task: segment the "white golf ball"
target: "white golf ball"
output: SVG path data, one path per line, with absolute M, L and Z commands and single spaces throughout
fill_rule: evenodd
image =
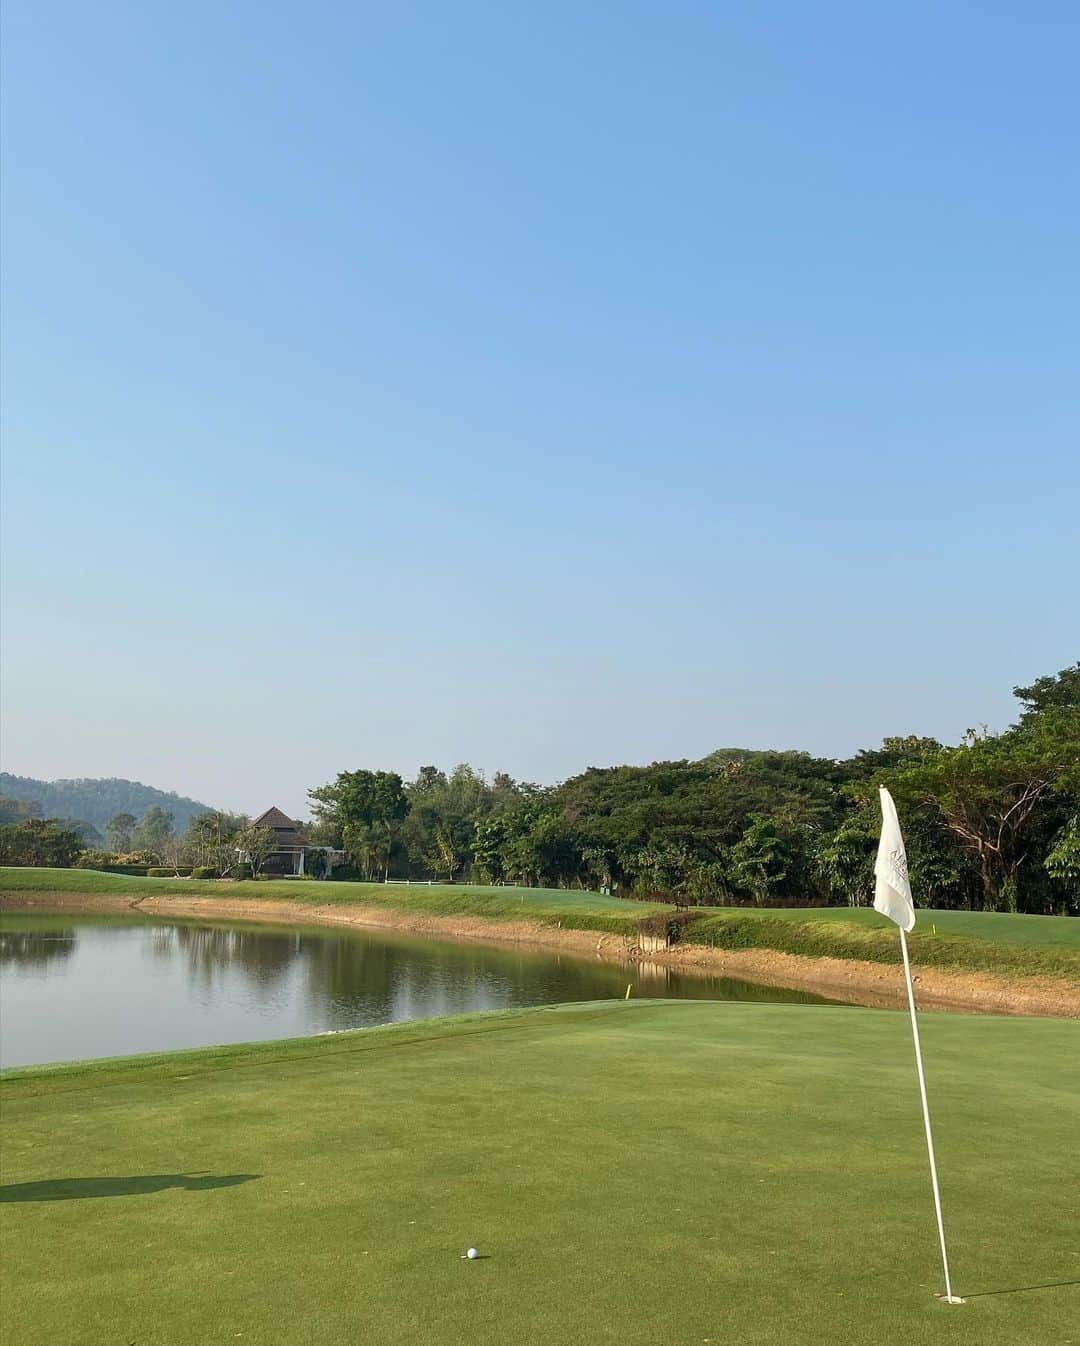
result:
M 477 1259 L 479 1255 L 477 1248 L 471 1247 L 467 1250 L 466 1257 L 471 1260 Z

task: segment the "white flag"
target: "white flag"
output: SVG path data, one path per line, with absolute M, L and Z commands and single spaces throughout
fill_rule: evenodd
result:
M 876 887 L 873 907 L 894 922 L 907 933 L 915 926 L 915 913 L 908 874 L 906 852 L 894 802 L 887 789 L 880 787 L 880 797 L 882 816 L 882 826 L 875 868 Z

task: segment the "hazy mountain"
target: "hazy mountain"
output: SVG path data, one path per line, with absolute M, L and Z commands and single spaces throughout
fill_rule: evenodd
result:
M 209 810 L 209 805 L 133 781 L 115 778 L 92 778 L 46 781 L 0 772 L 0 795 L 16 800 L 40 804 L 40 817 L 83 819 L 103 833 L 109 820 L 120 812 L 131 813 L 138 821 L 153 804 L 173 815 L 174 830 L 182 832 L 192 817 Z

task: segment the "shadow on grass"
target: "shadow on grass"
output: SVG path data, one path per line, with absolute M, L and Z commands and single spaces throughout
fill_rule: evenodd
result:
M 157 1174 L 114 1177 L 61 1178 L 52 1180 L 0 1185 L 0 1203 L 17 1202 L 43 1202 L 149 1194 L 175 1188 L 191 1191 L 208 1190 L 238 1185 L 261 1177 L 261 1174 L 238 1174 L 215 1176 L 201 1172 L 191 1173 Z
M 1063 1282 L 1045 1283 L 1013 1288 L 971 1292 L 964 1292 L 963 1297 L 969 1299 L 999 1295 L 1015 1294 L 1048 1289 L 1073 1287 L 1080 1286 L 1080 1280 L 1072 1280 Z

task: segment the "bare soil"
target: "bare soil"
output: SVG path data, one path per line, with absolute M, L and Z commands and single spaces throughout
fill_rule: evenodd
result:
M 687 975 L 720 976 L 807 991 L 868 1006 L 899 1008 L 907 1004 L 902 967 L 858 960 L 794 955 L 765 949 L 729 950 L 689 945 L 643 954 L 629 937 L 557 927 L 531 921 L 493 921 L 467 915 L 445 916 L 361 906 L 322 906 L 284 900 L 152 897 L 131 902 L 116 896 L 35 893 L 3 895 L 0 911 L 40 909 L 114 913 L 132 909 L 156 915 L 255 921 L 270 924 L 310 924 L 384 929 L 443 939 L 481 940 L 493 944 L 525 944 L 562 950 L 624 964 L 653 963 L 674 968 Z M 1043 977 L 1020 978 L 987 972 L 913 966 L 919 1004 L 925 1009 L 1052 1017 L 1080 1018 L 1080 987 L 1066 980 Z

